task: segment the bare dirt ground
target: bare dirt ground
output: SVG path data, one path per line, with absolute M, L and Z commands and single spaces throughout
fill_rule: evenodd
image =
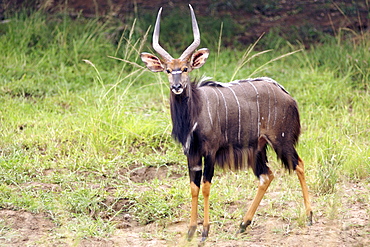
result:
M 314 225 L 305 227 L 301 227 L 278 216 L 276 217 L 257 214 L 254 222 L 244 235 L 231 237 L 230 232 L 236 232 L 239 222 L 235 220 L 222 226 L 220 232 L 211 232 L 208 240 L 204 246 L 332 246 L 370 246 L 370 220 L 368 200 L 370 189 L 369 183 L 343 183 L 338 190 L 338 195 L 342 195 L 337 202 L 340 206 L 333 217 L 319 210 L 326 210 L 322 205 L 314 211 Z M 121 217 L 124 221 L 111 237 L 100 239 L 96 238 L 84 239 L 78 243 L 72 242 L 62 237 L 58 237 L 55 223 L 45 214 L 34 214 L 24 211 L 0 210 L 1 233 L 0 238 L 0 246 L 10 246 L 14 247 L 29 246 L 78 246 L 82 247 L 105 246 L 127 246 L 136 247 L 147 246 L 198 246 L 198 236 L 190 244 L 185 238 L 187 227 L 187 222 L 174 222 L 164 227 L 154 223 L 143 226 L 131 221 L 130 217 Z M 136 176 L 155 176 L 150 169 Z M 262 201 L 260 208 L 267 207 L 267 203 Z M 164 233 L 168 236 L 174 236 L 170 239 L 163 239 Z M 315 198 L 313 197 L 313 206 L 315 210 Z M 223 233 L 230 237 L 222 237 Z

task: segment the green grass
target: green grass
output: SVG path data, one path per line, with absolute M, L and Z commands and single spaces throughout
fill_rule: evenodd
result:
M 0 24 L 0 106 L 0 208 L 47 214 L 56 225 L 55 238 L 71 243 L 77 243 L 84 238 L 110 236 L 128 213 L 138 224 L 157 223 L 163 227 L 175 222 L 188 220 L 190 205 L 186 160 L 179 145 L 172 141 L 168 99 L 169 92 L 165 75 L 155 74 L 134 65 L 110 57 L 117 57 L 140 65 L 139 52 L 150 50 L 145 31 L 138 35 L 135 28 L 121 33 L 117 31 L 115 22 L 78 18 L 74 20 L 63 16 L 47 16 L 37 12 L 27 16 L 21 13 L 10 17 L 10 22 Z M 208 75 L 219 81 L 228 81 L 233 77 L 238 63 L 247 62 L 235 73 L 235 79 L 247 78 L 251 75 L 272 77 L 282 84 L 299 103 L 303 131 L 298 149 L 305 162 L 308 184 L 314 200 L 314 210 L 332 218 L 337 217 L 343 206 L 337 203 L 339 195 L 337 188 L 348 181 L 369 184 L 370 162 L 370 124 L 369 52 L 370 46 L 369 32 L 352 39 L 338 35 L 323 43 L 270 63 L 273 59 L 301 48 L 282 41 L 278 48 L 246 61 L 255 51 L 242 61 L 243 50 L 213 50 L 206 65 L 193 73 L 194 77 Z M 236 227 L 255 193 L 256 181 L 252 174 L 245 172 L 224 174 L 217 170 L 211 196 L 211 215 L 215 238 L 230 239 L 235 236 L 217 231 L 232 224 Z M 272 168 L 278 175 L 268 192 L 277 194 L 256 216 L 256 220 L 267 215 L 285 218 L 302 225 L 304 211 L 297 178 L 280 172 L 280 167 L 271 151 Z M 167 168 L 165 177 L 133 182 L 130 176 L 144 167 Z M 0 237 L 11 238 L 13 229 L 0 220 Z M 174 238 L 163 233 L 158 233 L 161 238 Z M 285 203 L 293 203 L 300 206 L 286 207 Z M 265 43 L 274 38 L 266 35 Z M 228 209 L 235 204 L 235 212 Z M 275 229 L 278 233 L 287 229 Z M 279 194 L 284 187 L 285 194 Z M 269 63 L 261 69 L 261 65 Z

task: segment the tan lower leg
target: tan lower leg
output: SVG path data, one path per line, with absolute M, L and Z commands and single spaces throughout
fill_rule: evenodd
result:
M 306 212 L 306 214 L 308 218 L 309 224 L 312 224 L 312 210 L 309 197 L 308 188 L 305 180 L 304 167 L 304 162 L 299 157 L 298 164 L 296 167 L 296 172 L 300 182 L 302 190 Z
M 209 208 L 210 204 L 209 203 L 209 199 L 211 184 L 210 182 L 204 182 L 202 186 L 202 192 L 204 199 L 204 217 L 203 228 L 203 232 L 202 237 L 205 238 L 208 236 L 209 228 L 210 228 L 209 213 Z
M 249 208 L 247 212 L 243 218 L 243 222 L 241 226 L 242 230 L 246 230 L 244 229 L 250 224 L 257 209 L 266 191 L 274 177 L 274 176 L 270 169 L 269 168 L 268 174 L 260 176 L 260 183 L 258 187 L 257 193 Z
M 197 223 L 198 211 L 198 197 L 200 188 L 193 182 L 192 181 L 190 185 L 191 191 L 192 200 L 191 205 L 191 213 L 190 224 L 190 228 L 195 227 L 196 227 Z

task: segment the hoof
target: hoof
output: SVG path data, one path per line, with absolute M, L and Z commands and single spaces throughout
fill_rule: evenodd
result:
M 187 237 L 188 241 L 191 241 L 193 237 L 197 227 L 195 226 L 190 226 L 188 232 Z
M 240 234 L 245 232 L 247 227 L 251 224 L 251 221 L 249 220 L 245 222 L 243 222 L 241 223 L 238 231 L 237 230 L 237 234 Z
M 203 229 L 201 242 L 205 242 L 208 237 L 209 232 L 210 228 L 210 225 L 206 226 L 204 226 Z
M 202 237 L 200 242 L 205 242 L 207 239 L 207 237 Z
M 307 219 L 307 225 L 310 226 L 313 224 L 312 217 L 313 219 L 313 212 L 311 211 L 308 216 Z

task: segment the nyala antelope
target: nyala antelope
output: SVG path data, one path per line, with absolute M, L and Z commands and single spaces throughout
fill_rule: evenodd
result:
M 202 184 L 202 192 L 204 199 L 204 215 L 202 241 L 206 240 L 210 231 L 209 208 L 209 198 L 212 179 L 215 165 L 228 169 L 237 170 L 250 167 L 260 182 L 258 188 L 257 193 L 243 219 L 238 232 L 242 234 L 250 224 L 259 204 L 274 176 L 267 164 L 266 148 L 268 144 L 273 148 L 286 169 L 290 171 L 296 171 L 302 188 L 308 223 L 312 224 L 312 212 L 304 172 L 304 165 L 295 148 L 300 132 L 300 123 L 299 114 L 296 102 L 282 86 L 272 79 L 266 77 L 240 80 L 227 83 L 221 83 L 213 81 L 194 82 L 190 80 L 189 74 L 192 70 L 202 67 L 208 58 L 209 50 L 205 48 L 195 51 L 200 43 L 200 34 L 193 8 L 189 5 L 191 13 L 194 41 L 182 54 L 179 58 L 175 59 L 159 45 L 160 20 L 162 8 L 159 10 L 153 34 L 153 48 L 162 58 L 148 53 L 142 53 L 140 57 L 150 71 L 157 72 L 165 72 L 168 76 L 171 91 L 170 100 L 170 109 L 173 126 L 172 134 L 175 139 L 182 144 L 184 152 L 187 157 L 191 194 L 192 198 L 190 223 L 188 233 L 188 240 L 192 238 L 196 230 L 197 224 L 198 196 Z

